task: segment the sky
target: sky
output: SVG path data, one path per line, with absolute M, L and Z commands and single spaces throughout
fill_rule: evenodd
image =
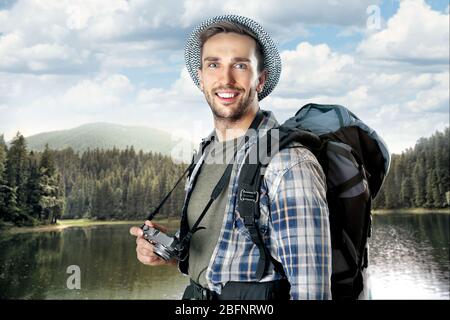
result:
M 306 0 L 230 0 L 226 1 L 208 0 L 126 0 L 0 0 L 0 131 L 8 142 L 19 131 L 26 136 L 42 132 L 66 129 L 93 122 L 107 122 L 128 125 L 141 125 L 161 129 L 197 142 L 213 129 L 211 111 L 202 94 L 190 79 L 184 64 L 184 48 L 186 39 L 195 26 L 205 19 L 219 14 L 239 14 L 257 20 L 274 39 L 282 58 L 282 74 L 276 89 L 260 103 L 261 108 L 273 111 L 279 122 L 289 119 L 303 104 L 312 103 L 340 104 L 346 106 L 385 140 L 391 152 L 399 153 L 410 147 L 421 137 L 427 137 L 449 125 L 449 1 L 415 0 L 326 0 L 322 1 Z

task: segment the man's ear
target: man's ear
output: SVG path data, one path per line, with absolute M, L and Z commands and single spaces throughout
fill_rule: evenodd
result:
M 258 77 L 257 93 L 258 92 L 259 94 L 262 90 L 267 79 L 267 71 L 265 68 L 260 74 Z
M 199 83 L 200 87 L 200 89 L 203 93 L 203 83 L 202 74 L 202 70 L 200 69 L 197 70 L 198 74 Z

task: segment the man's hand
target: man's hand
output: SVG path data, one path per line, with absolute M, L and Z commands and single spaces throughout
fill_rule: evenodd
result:
M 175 259 L 169 260 L 171 261 L 166 261 L 156 255 L 153 250 L 154 246 L 149 242 L 143 238 L 143 232 L 141 228 L 137 227 L 130 227 L 130 234 L 136 236 L 136 241 L 137 247 L 136 245 L 137 258 L 140 262 L 144 264 L 153 266 L 166 265 L 176 265 L 177 263 Z M 149 226 L 160 230 L 165 233 L 168 232 L 166 228 L 160 225 L 147 220 L 145 224 Z

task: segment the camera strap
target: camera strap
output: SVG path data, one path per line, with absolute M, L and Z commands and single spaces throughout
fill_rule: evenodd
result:
M 182 180 L 187 173 L 194 168 L 198 161 L 204 150 L 196 155 L 194 155 L 191 163 L 185 170 L 177 181 L 173 187 L 164 197 L 155 209 L 148 215 L 146 220 L 152 220 L 157 213 L 158 213 L 170 196 L 174 190 Z M 211 197 L 212 201 L 208 202 L 206 212 L 214 200 L 218 197 L 228 181 L 231 175 L 232 165 L 229 164 L 225 170 L 223 175 L 213 190 Z M 263 114 L 261 110 L 258 111 L 248 130 L 246 136 L 250 129 L 256 130 L 263 118 Z M 203 149 L 205 149 L 211 141 L 208 141 L 208 144 L 203 146 Z M 242 141 L 237 149 L 238 151 L 242 145 Z M 233 159 L 236 155 L 235 152 Z M 203 218 L 202 214 L 201 216 Z
M 185 237 L 182 240 L 181 248 L 187 245 L 190 241 L 193 234 L 199 230 L 204 229 L 204 227 L 199 227 L 200 223 L 206 214 L 208 210 L 212 204 L 219 196 L 222 192 L 228 185 L 229 180 L 231 176 L 233 167 L 233 163 L 236 157 L 237 152 L 248 139 L 248 134 L 250 130 L 256 130 L 261 122 L 263 120 L 264 116 L 261 110 L 258 111 L 255 117 L 241 142 L 234 152 L 234 155 L 231 161 L 227 166 L 223 174 L 214 188 L 211 193 L 210 199 L 202 211 L 197 220 L 192 227 L 187 233 Z
M 185 170 L 172 188 L 164 197 L 155 209 L 147 216 L 146 220 L 150 220 L 151 221 L 157 213 L 158 213 L 170 196 L 175 189 L 182 180 L 186 174 L 186 173 L 191 172 L 199 161 L 203 153 L 206 148 L 211 142 L 211 140 L 210 140 L 203 144 L 202 142 L 201 152 L 196 153 L 195 151 L 190 164 Z
M 209 200 L 199 217 L 192 227 L 183 238 L 180 243 L 180 247 L 185 248 L 188 246 L 192 236 L 198 230 L 204 229 L 204 227 L 199 227 L 199 225 L 212 204 L 227 186 L 232 173 L 233 163 L 236 157 L 238 151 L 247 140 L 248 142 L 248 135 L 251 130 L 256 130 L 264 117 L 263 112 L 259 109 L 244 137 L 237 148 L 231 161 L 227 166 L 223 174 L 214 188 L 211 193 L 210 199 Z M 164 197 L 156 208 L 148 215 L 147 220 L 152 220 L 166 202 L 176 187 L 182 180 L 186 174 L 195 168 L 206 148 L 211 146 L 210 145 L 211 140 L 206 142 L 206 144 L 202 145 L 202 150 L 198 154 L 194 156 L 191 163 L 182 174 L 173 187 Z M 206 152 L 209 153 L 209 147 Z
M 177 181 L 173 187 L 166 195 L 161 201 L 157 207 L 148 215 L 146 220 L 150 220 L 151 221 L 154 217 L 160 210 L 164 204 L 168 199 L 174 190 L 177 186 L 182 180 L 186 174 L 188 172 L 194 167 L 196 162 L 195 163 L 194 158 L 191 164 L 190 164 Z

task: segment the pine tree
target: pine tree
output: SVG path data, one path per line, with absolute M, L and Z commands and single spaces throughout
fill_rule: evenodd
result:
M 67 206 L 66 199 L 64 180 L 63 176 L 58 172 L 56 175 L 56 180 L 58 184 L 57 194 L 56 196 L 58 200 L 59 204 L 59 206 L 58 210 L 56 210 L 54 217 L 54 222 L 52 223 L 56 223 L 58 218 L 59 219 L 65 214 L 66 204 Z
M 413 199 L 413 188 L 411 180 L 409 177 L 405 177 L 401 183 L 400 198 L 402 207 L 404 208 L 408 208 L 412 207 Z
M 42 218 L 45 223 L 56 223 L 57 216 L 59 216 L 63 206 L 62 200 L 59 198 L 58 189 L 57 175 L 49 176 L 42 172 L 40 183 L 41 193 L 42 195 L 39 203 L 42 208 Z
M 27 168 L 28 160 L 26 148 L 26 143 L 24 137 L 18 132 L 16 136 L 13 140 L 7 154 L 6 169 L 6 175 L 7 185 L 12 188 L 15 188 L 16 198 L 16 204 L 19 209 L 21 213 L 26 214 L 27 208 L 27 196 L 26 192 L 27 174 Z
M 53 176 L 55 173 L 55 164 L 54 157 L 51 150 L 50 151 L 49 147 L 47 143 L 41 157 L 40 166 L 41 169 L 45 169 L 45 173 L 49 176 Z
M 0 135 L 0 220 L 4 220 L 4 216 L 6 215 L 6 201 L 7 191 L 6 189 L 7 187 L 5 175 L 6 163 L 7 148 L 4 139 L 3 135 Z
M 123 219 L 125 218 L 123 214 L 122 203 L 122 189 L 119 187 L 118 187 L 114 190 L 113 197 L 113 218 L 118 219 Z
M 429 138 L 423 138 L 419 139 L 414 148 L 409 148 L 400 155 L 392 155 L 392 160 L 390 172 L 380 192 L 384 195 L 385 208 L 396 208 L 413 206 L 417 207 L 440 208 L 444 206 L 449 206 L 447 199 L 447 193 L 450 189 L 449 154 L 450 135 L 449 128 L 446 128 L 443 133 L 437 132 Z M 378 206 L 382 200 L 375 199 L 374 206 Z
M 40 221 L 42 214 L 42 209 L 40 205 L 41 194 L 40 181 L 40 173 L 39 168 L 37 163 L 38 161 L 35 156 L 33 152 L 30 153 L 28 169 L 29 168 L 27 183 L 26 185 L 27 201 L 27 205 L 30 216 L 34 217 Z
M 391 171 L 387 175 L 384 187 L 384 192 L 385 198 L 386 208 L 398 208 L 398 194 L 399 186 L 397 186 L 397 180 L 396 178 L 398 175 L 397 171 L 399 158 L 397 155 L 392 155 Z
M 434 207 L 436 202 L 439 200 L 435 197 L 438 195 L 438 191 L 436 171 L 435 169 L 431 169 L 430 173 L 427 175 L 426 182 L 426 206 L 429 207 Z
M 7 185 L 2 186 L 2 192 L 4 195 L 4 211 L 0 212 L 1 214 L 1 218 L 3 221 L 12 222 L 17 225 L 21 225 L 25 222 L 20 218 L 22 218 L 21 214 L 20 209 L 17 204 L 17 187 L 10 187 Z
M 425 174 L 424 169 L 425 162 L 419 154 L 419 159 L 415 163 L 413 171 L 413 176 L 412 180 L 414 191 L 414 203 L 415 207 L 423 207 L 426 202 L 426 178 Z
M 103 220 L 110 219 L 113 217 L 115 210 L 114 206 L 116 202 L 114 199 L 114 192 L 109 181 L 107 180 L 103 182 L 97 182 L 96 185 L 95 192 L 93 197 L 92 216 L 98 218 L 96 219 Z
M 374 209 L 378 209 L 385 208 L 386 206 L 385 195 L 383 186 L 380 190 L 375 198 L 373 203 L 373 207 Z
M 53 155 L 47 144 L 42 155 L 39 169 L 40 175 L 40 181 L 39 185 L 41 194 L 39 205 L 41 206 L 43 215 L 42 219 L 47 223 L 55 224 L 57 220 L 63 213 L 65 204 L 63 187 L 62 185 L 61 176 L 57 173 L 55 168 Z
M 8 162 L 7 160 L 8 150 L 2 134 L 0 137 L 0 219 L 7 222 L 20 223 L 21 214 L 20 209 L 17 204 L 17 187 L 11 187 L 8 183 L 7 176 Z

